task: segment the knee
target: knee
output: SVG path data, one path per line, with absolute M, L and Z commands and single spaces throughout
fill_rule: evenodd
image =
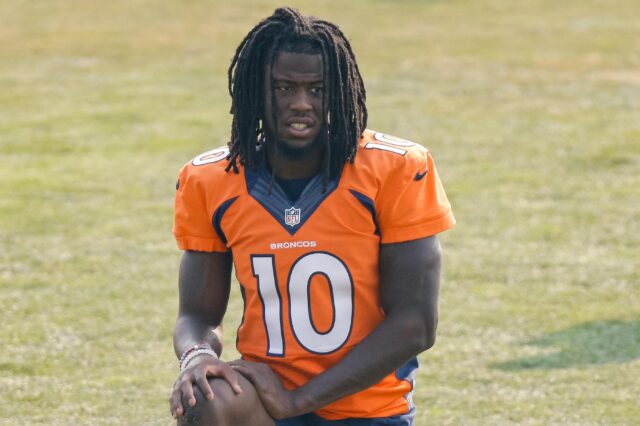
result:
M 264 409 L 254 388 L 244 377 L 240 376 L 239 383 L 243 392 L 237 395 L 225 379 L 209 378 L 209 384 L 214 394 L 214 398 L 209 401 L 196 385 L 194 391 L 196 399 L 196 405 L 191 407 L 183 399 L 183 407 L 185 407 L 185 413 L 177 424 L 181 426 L 220 425 L 269 424 L 270 418 Z M 264 422 L 249 418 L 254 417 L 257 412 Z
M 188 401 L 184 397 L 182 403 L 185 410 L 184 414 L 180 419 L 179 426 L 186 426 L 207 425 L 215 422 L 215 424 L 222 424 L 228 416 L 230 411 L 234 411 L 235 407 L 238 403 L 233 396 L 234 392 L 225 380 L 214 378 L 210 378 L 208 382 L 214 394 L 214 400 L 208 400 L 201 391 L 198 386 L 194 386 L 194 395 L 196 399 L 196 404 L 192 407 L 188 405 Z

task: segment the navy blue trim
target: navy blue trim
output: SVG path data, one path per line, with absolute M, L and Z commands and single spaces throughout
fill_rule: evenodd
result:
M 239 341 L 239 334 L 238 332 L 243 325 L 244 325 L 246 310 L 246 299 L 245 290 L 244 286 L 240 283 L 239 282 L 240 288 L 240 292 L 243 304 L 243 307 L 241 320 L 236 332 L 236 348 L 238 347 Z
M 397 379 L 405 381 L 409 383 L 411 387 L 410 391 L 405 395 L 405 399 L 406 399 L 411 409 L 415 408 L 414 407 L 413 400 L 413 392 L 415 384 L 414 379 L 417 373 L 419 365 L 418 361 L 416 356 L 394 371 Z
M 317 175 L 311 179 L 296 201 L 291 201 L 278 183 L 271 181 L 271 175 L 263 165 L 256 171 L 253 171 L 249 169 L 245 169 L 245 177 L 248 193 L 252 197 L 265 208 L 280 225 L 292 236 L 297 232 L 312 215 L 320 205 L 338 186 L 339 179 L 335 178 L 328 181 L 326 192 L 322 193 L 324 176 Z M 300 209 L 300 218 L 299 223 L 293 226 L 285 223 L 285 210 L 291 208 Z
M 314 176 L 309 177 L 300 179 L 281 179 L 276 176 L 276 181 L 281 188 L 285 193 L 289 199 L 294 202 L 297 201 L 303 191 Z
M 221 226 L 221 221 L 223 216 L 231 205 L 238 197 L 237 196 L 232 198 L 225 201 L 217 208 L 212 217 L 212 224 L 218 236 L 223 242 L 225 244 L 227 244 L 227 240 Z
M 275 420 L 275 426 L 379 426 L 383 425 L 388 426 L 414 426 L 415 414 L 415 409 L 411 408 L 407 413 L 399 415 L 381 418 L 348 418 L 337 420 L 328 420 L 321 417 L 314 413 L 310 413 L 295 417 L 288 418 L 280 420 Z
M 357 191 L 351 189 L 349 190 L 352 194 L 370 213 L 372 217 L 372 220 L 375 226 L 375 234 L 380 235 L 379 225 L 377 219 L 375 208 L 375 204 L 373 200 L 365 195 Z
M 397 379 L 406 381 L 412 383 L 413 387 L 413 381 L 418 369 L 419 365 L 418 361 L 416 356 L 403 365 L 396 369 L 395 374 Z

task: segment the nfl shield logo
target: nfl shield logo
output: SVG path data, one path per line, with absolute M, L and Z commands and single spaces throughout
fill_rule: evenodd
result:
M 292 227 L 298 225 L 300 222 L 301 210 L 294 207 L 292 207 L 288 209 L 285 209 L 285 224 L 290 226 Z

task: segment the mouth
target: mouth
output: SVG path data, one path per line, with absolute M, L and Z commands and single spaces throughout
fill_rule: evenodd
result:
M 306 123 L 294 122 L 292 123 L 290 123 L 289 126 L 295 130 L 301 131 L 306 129 L 309 127 Z
M 313 120 L 306 118 L 300 118 L 296 119 L 292 119 L 287 121 L 285 126 L 286 132 L 289 137 L 296 138 L 306 138 L 310 136 L 313 132 L 314 128 L 314 124 Z

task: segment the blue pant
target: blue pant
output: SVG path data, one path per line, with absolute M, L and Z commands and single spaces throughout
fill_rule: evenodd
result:
M 413 426 L 415 411 L 412 409 L 409 413 L 401 415 L 382 418 L 351 418 L 339 420 L 326 420 L 321 417 L 311 413 L 296 417 L 276 421 L 276 426 Z

